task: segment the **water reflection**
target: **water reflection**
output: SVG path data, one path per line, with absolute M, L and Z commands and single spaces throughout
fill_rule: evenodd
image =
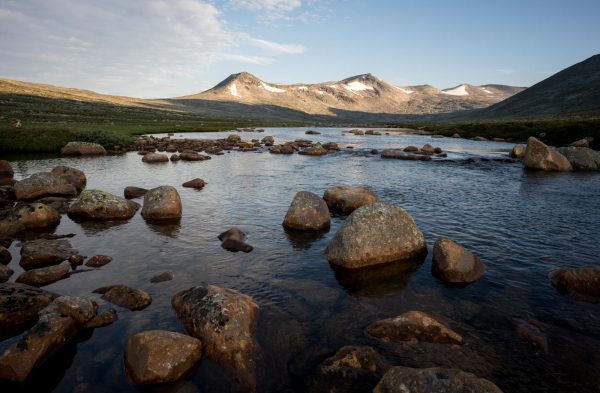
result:
M 284 228 L 287 238 L 290 243 L 294 249 L 299 250 L 307 250 L 311 248 L 314 243 L 318 241 L 323 239 L 329 232 L 329 228 L 324 230 L 318 231 L 298 231 L 287 228 Z
M 146 224 L 149 229 L 156 234 L 166 236 L 170 238 L 176 238 L 179 236 L 181 229 L 181 221 L 179 220 L 177 221 L 164 222 L 154 221 L 146 221 Z

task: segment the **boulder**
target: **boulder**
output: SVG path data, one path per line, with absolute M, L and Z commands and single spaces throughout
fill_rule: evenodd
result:
M 114 285 L 98 288 L 92 292 L 102 294 L 102 299 L 119 306 L 126 308 L 133 311 L 138 310 L 142 310 L 152 303 L 152 297 L 145 291 L 128 287 L 124 285 Z
M 600 171 L 600 154 L 592 149 L 584 147 L 566 147 L 558 149 L 561 154 L 565 156 L 575 171 Z
M 14 170 L 10 164 L 7 160 L 0 160 L 0 177 L 5 178 L 13 178 L 14 174 Z
M 187 161 L 202 161 L 210 158 L 209 156 L 205 156 L 197 153 L 198 152 L 190 152 L 184 151 L 186 152 L 182 152 L 179 156 L 180 160 Z
M 85 187 L 87 183 L 87 180 L 84 172 L 78 169 L 66 166 L 58 166 L 53 168 L 50 174 L 62 178 L 75 187 L 78 192 L 81 192 Z
M 324 193 L 323 197 L 328 207 L 332 212 L 336 212 L 348 214 L 365 205 L 376 203 L 380 200 L 372 191 L 365 187 L 359 187 L 344 185 L 337 185 L 339 186 L 328 187 Z
M 246 238 L 246 234 L 238 228 L 234 227 L 218 235 L 218 239 L 222 241 L 221 247 L 227 250 L 235 252 L 242 251 L 247 253 L 252 251 L 253 247 L 245 242 Z
M 199 178 L 197 178 L 186 182 L 181 185 L 184 187 L 189 188 L 202 189 L 205 185 L 205 181 Z
M 478 280 L 483 274 L 485 270 L 485 266 L 476 255 L 451 240 L 442 237 L 436 240 L 433 251 L 432 271 L 434 275 L 446 282 L 454 284 L 467 284 Z
M 102 145 L 94 143 L 82 142 L 70 142 L 61 149 L 61 155 L 106 155 L 106 150 Z
M 169 158 L 167 154 L 155 153 L 148 153 L 143 156 L 142 161 L 147 163 L 151 163 L 168 162 Z
M 54 266 L 38 268 L 23 272 L 16 280 L 16 282 L 33 286 L 40 287 L 51 284 L 64 278 L 68 277 L 71 271 L 71 264 L 67 261 L 66 261 Z
M 560 291 L 570 294 L 574 299 L 594 303 L 600 303 L 600 267 L 589 266 L 578 268 L 564 268 L 553 271 L 549 275 L 552 285 Z
M 291 145 L 277 145 L 270 149 L 269 152 L 273 154 L 293 154 L 295 150 Z
M 452 393 L 502 393 L 502 391 L 494 384 L 488 380 L 478 377 L 473 374 L 456 369 L 448 369 L 439 367 L 422 369 L 402 367 L 392 367 L 382 378 L 373 391 L 373 393 L 431 393 L 435 392 Z
M 150 280 L 151 283 L 158 283 L 172 280 L 174 277 L 172 273 L 170 272 L 164 272 L 162 273 L 152 277 Z
M 32 203 L 19 206 L 16 209 L 16 213 L 19 217 L 19 220 L 26 229 L 31 229 L 51 227 L 57 226 L 61 221 L 60 214 L 51 206 L 40 203 Z
M 233 134 L 229 135 L 226 140 L 228 141 L 226 142 L 238 143 L 236 142 L 241 142 L 241 137 L 237 135 Z
M 96 255 L 91 257 L 86 261 L 85 265 L 89 267 L 93 267 L 95 268 L 103 266 L 111 262 L 112 261 L 112 257 L 104 255 Z
M 9 263 L 12 259 L 12 256 L 8 249 L 1 245 L 0 246 L 0 264 L 5 265 Z
M 582 138 L 584 139 L 581 139 L 571 143 L 569 146 L 575 147 L 578 148 L 589 148 L 590 146 L 590 141 L 586 138 Z
M 7 209 L 3 210 L 0 210 L 0 239 L 7 238 L 12 236 L 26 229 L 15 210 L 11 209 Z
M 428 144 L 425 144 L 421 149 L 421 153 L 423 154 L 430 155 L 434 154 L 435 150 L 435 149 L 432 145 Z
M 16 198 L 12 184 L 10 185 L 1 185 L 1 180 L 0 183 L 0 209 L 4 207 L 12 207 L 14 203 L 16 200 Z
M 516 144 L 512 149 L 509 155 L 510 155 L 511 158 L 519 159 L 523 159 L 525 156 L 526 149 L 527 147 L 525 145 L 521 144 Z
M 15 183 L 14 187 L 16 198 L 19 200 L 33 200 L 48 196 L 59 196 L 72 197 L 77 195 L 77 190 L 73 185 L 63 178 L 49 173 L 36 173 L 27 178 Z
M 127 199 L 132 199 L 141 197 L 145 195 L 148 191 L 147 189 L 138 187 L 130 186 L 124 188 L 124 197 Z
M 525 169 L 548 171 L 571 171 L 572 167 L 567 158 L 552 148 L 546 145 L 535 137 L 529 137 L 523 164 Z
M 85 329 L 90 329 L 107 326 L 113 323 L 118 320 L 118 316 L 117 312 L 114 308 L 110 308 L 102 313 L 98 314 L 94 317 L 88 322 L 84 326 Z
M 202 346 L 200 340 L 180 333 L 157 330 L 138 333 L 129 338 L 125 350 L 125 364 L 128 374 L 136 385 L 142 385 L 172 382 L 177 381 L 187 376 L 195 370 L 200 363 Z
M 259 351 L 259 346 L 254 336 L 256 327 L 259 308 L 251 298 L 233 290 L 212 285 L 200 285 L 177 293 L 172 299 L 172 305 L 178 317 L 189 334 L 201 340 L 206 357 L 228 370 L 233 376 L 245 389 L 252 390 L 256 388 L 256 358 Z
M 409 341 L 414 340 L 424 342 L 439 343 L 462 344 L 463 338 L 458 334 L 433 318 L 432 316 L 420 311 L 409 311 L 395 317 L 374 322 L 367 329 L 368 334 L 381 340 L 386 342 Z
M 26 380 L 32 372 L 64 346 L 77 332 L 76 324 L 73 319 L 53 314 L 47 314 L 41 316 L 36 325 L 26 332 L 22 338 L 8 347 L 0 357 L 0 379 L 17 382 L 22 382 Z
M 9 267 L 4 265 L 5 264 L 0 264 L 0 283 L 4 283 L 10 279 L 10 278 L 14 273 L 14 271 L 10 268 Z
M 274 137 L 272 136 L 266 136 L 262 139 L 262 143 L 263 143 L 267 146 L 272 146 L 274 143 Z
M 60 214 L 64 214 L 68 213 L 68 208 L 69 210 L 70 204 L 69 199 L 61 197 L 44 197 L 46 198 L 37 199 L 35 203 L 41 203 L 50 207 L 57 211 Z
M 330 224 L 330 214 L 326 202 L 318 196 L 310 192 L 302 191 L 296 194 L 289 208 L 282 224 L 285 228 L 294 230 L 305 231 L 315 231 L 329 228 Z
M 68 213 L 69 217 L 82 220 L 101 220 L 99 221 L 128 219 L 134 216 L 139 207 L 136 203 L 103 191 L 97 190 L 84 190 L 72 204 L 69 209 Z
M 37 320 L 39 312 L 51 303 L 58 295 L 38 288 L 23 284 L 17 283 L 4 283 L 0 285 L 0 330 L 19 328 Z
M 181 159 L 179 154 L 172 154 L 170 157 L 170 161 L 173 162 L 177 162 L 181 160 Z
M 162 186 L 149 190 L 148 192 L 144 197 L 144 202 L 141 215 L 147 220 L 158 221 L 175 221 L 181 219 L 182 215 L 182 206 L 180 197 L 176 189 L 171 186 Z
M 60 296 L 53 301 L 46 309 L 42 310 L 41 314 L 53 313 L 67 317 L 69 317 L 75 321 L 77 325 L 83 325 L 89 322 L 96 316 L 97 308 L 97 304 L 91 300 L 83 297 L 64 296 Z
M 424 236 L 410 215 L 403 209 L 396 206 L 379 203 L 362 206 L 353 212 L 344 222 L 326 248 L 325 253 L 330 263 L 349 269 L 360 268 L 389 262 L 415 260 L 427 254 L 427 249 Z
M 320 143 L 316 143 L 315 145 L 305 148 L 299 152 L 299 154 L 304 155 L 315 156 L 319 156 L 324 155 L 328 153 L 328 150 L 323 147 Z
M 64 239 L 49 240 L 47 239 L 36 239 L 38 240 L 27 241 L 22 244 L 21 252 L 21 258 L 19 264 L 25 269 L 29 269 L 52 264 L 57 264 L 63 261 L 69 260 L 70 257 L 77 254 L 77 250 L 73 249 L 68 240 Z
M 374 388 L 385 372 L 390 366 L 386 360 L 372 348 L 367 346 L 344 346 L 337 353 L 320 364 L 315 380 L 312 387 L 309 392 L 349 393 L 356 392 L 370 392 Z
M 383 158 L 400 159 L 405 160 L 424 161 L 428 161 L 432 160 L 431 156 L 418 154 L 406 153 L 399 149 L 386 149 L 381 152 L 381 157 Z
M 460 134 L 456 133 L 455 132 L 452 136 L 452 138 L 461 138 Z

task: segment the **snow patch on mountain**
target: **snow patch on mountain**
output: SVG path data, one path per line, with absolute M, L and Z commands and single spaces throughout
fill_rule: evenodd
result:
M 469 94 L 466 89 L 466 85 L 463 84 L 454 88 L 442 90 L 442 93 L 450 95 L 459 96 L 464 96 L 469 95 Z
M 393 86 L 396 88 L 400 90 L 406 94 L 411 94 L 415 92 L 414 90 L 411 90 L 396 86 Z
M 241 98 L 242 97 L 239 93 L 237 89 L 236 83 L 234 83 L 229 86 L 230 95 Z
M 263 82 L 261 82 L 263 88 L 268 91 L 270 92 L 277 93 L 282 93 L 286 91 L 283 89 L 277 88 L 273 86 L 271 86 Z
M 345 84 L 344 87 L 346 89 L 353 92 L 360 91 L 370 90 L 374 90 L 375 89 L 371 86 L 366 85 L 361 82 L 357 81 L 352 81 L 352 82 Z

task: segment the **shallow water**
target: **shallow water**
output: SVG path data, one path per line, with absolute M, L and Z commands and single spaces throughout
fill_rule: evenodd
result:
M 120 283 L 149 291 L 154 302 L 143 311 L 132 312 L 119 308 L 119 321 L 68 347 L 25 390 L 65 392 L 78 391 L 137 391 L 124 374 L 123 348 L 130 334 L 157 328 L 184 332 L 169 303 L 173 293 L 202 282 L 233 288 L 253 297 L 261 308 L 257 333 L 263 352 L 260 360 L 259 391 L 304 391 L 319 363 L 345 345 L 371 345 L 395 364 L 416 367 L 453 366 L 490 379 L 506 392 L 600 392 L 600 306 L 576 301 L 556 292 L 546 276 L 554 268 L 599 264 L 600 234 L 597 227 L 600 210 L 600 176 L 596 174 L 547 174 L 523 172 L 520 164 L 496 161 L 466 162 L 467 157 L 505 158 L 512 144 L 410 135 L 355 136 L 342 133 L 342 129 L 318 129 L 323 135 L 304 135 L 305 129 L 268 129 L 263 133 L 239 133 L 245 140 L 274 134 L 276 142 L 298 138 L 342 143 L 343 151 L 322 157 L 231 152 L 208 161 L 147 164 L 135 153 L 97 158 L 49 158 L 12 161 L 16 179 L 63 164 L 81 169 L 87 174 L 88 186 L 121 195 L 125 186 L 150 187 L 173 184 L 181 194 L 184 213 L 180 225 L 148 225 L 138 214 L 129 221 L 114 223 L 75 223 L 64 215 L 56 233 L 77 233 L 70 243 L 84 255 L 104 254 L 113 256 L 113 262 L 97 270 L 82 272 L 45 288 L 61 294 L 93 296 L 105 309 L 108 305 L 90 292 L 101 286 Z M 383 269 L 372 277 L 357 278 L 332 270 L 322 251 L 345 218 L 334 216 L 330 231 L 309 238 L 286 233 L 280 225 L 295 192 L 305 190 L 321 195 L 327 187 L 338 184 L 369 185 L 383 202 L 398 204 L 410 213 L 426 236 L 430 254 L 421 266 Z M 421 310 L 439 316 L 464 336 L 467 344 L 461 348 L 429 344 L 383 344 L 365 335 L 363 330 L 374 321 L 410 310 Z M 463 288 L 449 287 L 431 275 L 431 249 L 438 236 L 447 236 L 478 254 L 488 267 L 482 280 Z M 205 359 L 191 381 L 151 391 L 239 391 L 237 387 L 219 367 Z M 393 148 L 428 143 L 450 152 L 447 160 L 428 162 L 385 160 L 368 152 L 372 148 Z M 516 324 L 523 319 L 536 319 L 547 325 L 549 353 L 538 352 L 516 335 Z M 222 249 L 216 235 L 235 225 L 244 230 L 255 250 L 248 254 L 228 252 Z M 11 247 L 13 280 L 22 272 L 18 264 L 20 244 L 16 241 Z M 150 284 L 149 278 L 164 271 L 172 271 L 176 278 L 168 283 Z M 203 190 L 184 189 L 180 184 L 198 176 L 208 183 Z M 224 138 L 226 133 L 181 134 L 187 138 Z M 0 344 L 3 350 L 12 340 Z

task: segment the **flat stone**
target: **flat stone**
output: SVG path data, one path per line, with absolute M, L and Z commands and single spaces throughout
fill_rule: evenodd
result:
M 66 261 L 54 266 L 38 268 L 23 272 L 16 280 L 16 282 L 38 287 L 40 287 L 51 284 L 64 278 L 68 277 L 71 270 L 71 264 L 67 261 Z
M 113 323 L 118 320 L 118 316 L 117 312 L 114 308 L 110 308 L 105 311 L 97 315 L 84 325 L 84 328 L 90 329 L 107 326 Z
M 439 343 L 462 344 L 463 338 L 457 333 L 442 324 L 426 313 L 418 311 L 410 311 L 395 317 L 378 321 L 371 324 L 367 329 L 367 333 L 372 336 L 387 342 L 406 341 L 415 340 L 425 342 Z
M 145 308 L 152 303 L 152 297 L 145 291 L 128 287 L 124 285 L 111 285 L 113 286 L 100 287 L 92 292 L 102 294 L 102 299 L 106 300 L 116 305 L 133 310 L 140 310 Z
M 80 195 L 73 203 L 70 207 L 68 213 L 69 217 L 82 220 L 95 220 L 99 221 L 128 219 L 134 216 L 139 207 L 136 203 L 103 191 L 97 190 L 84 190 Z
M 90 257 L 85 263 L 86 266 L 91 267 L 100 267 L 105 265 L 111 262 L 112 261 L 112 257 L 104 255 L 97 255 Z
M 68 240 L 64 239 L 49 240 L 45 239 L 39 239 L 35 240 L 24 242 L 21 249 L 21 259 L 19 263 L 24 269 L 29 269 L 52 264 L 56 264 L 69 259 L 73 255 L 77 255 L 77 250 L 73 249 Z
M 51 303 L 59 295 L 38 288 L 23 284 L 17 283 L 4 283 L 0 285 L 0 329 L 11 329 L 18 328 L 31 322 L 36 320 L 40 311 Z

